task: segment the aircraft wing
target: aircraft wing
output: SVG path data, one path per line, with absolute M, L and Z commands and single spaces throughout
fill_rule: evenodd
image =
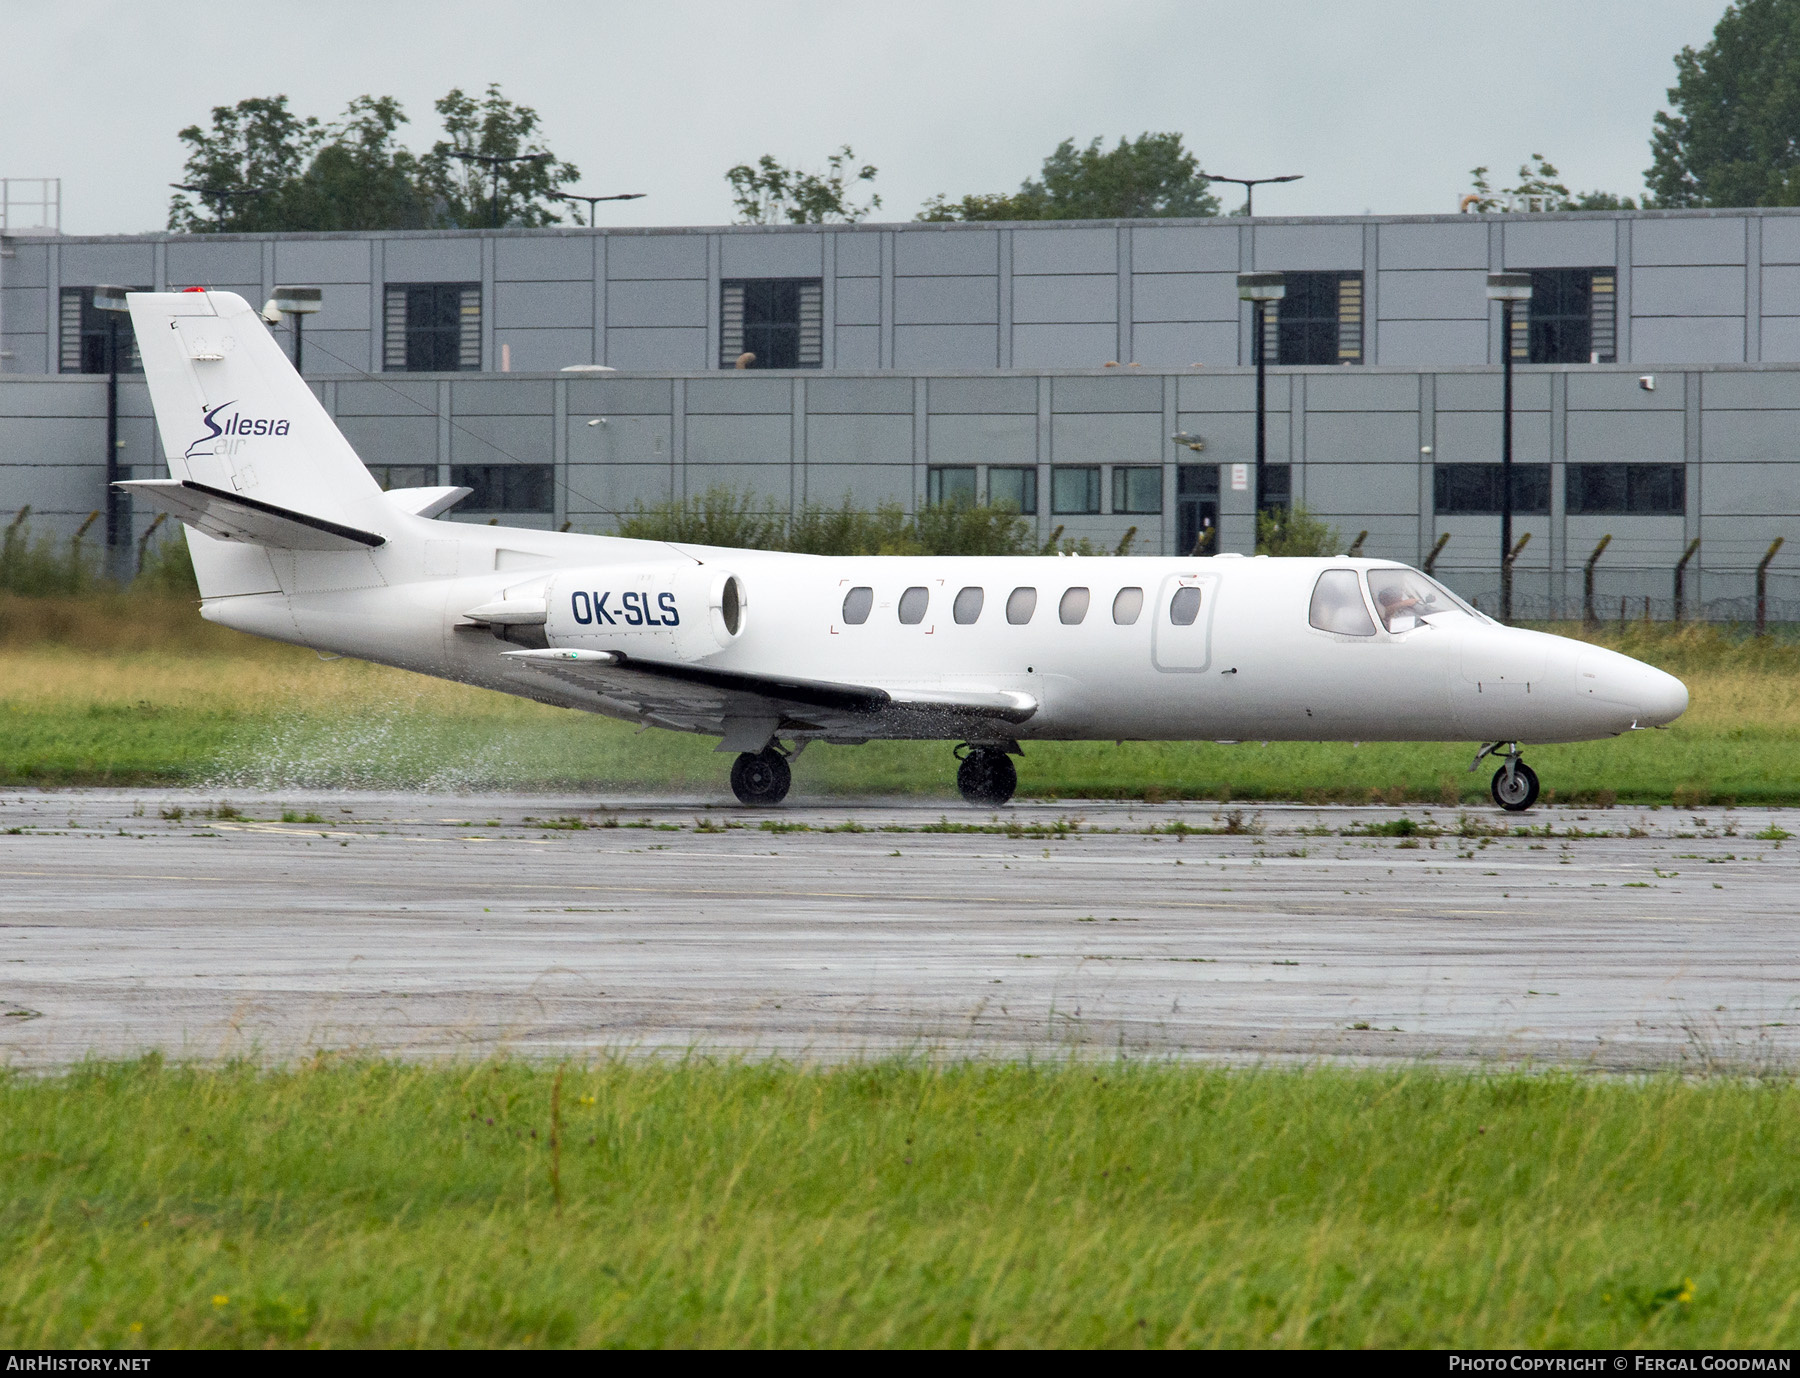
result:
M 1037 713 L 1038 700 L 1024 692 L 982 688 L 934 689 L 893 688 L 719 670 L 703 666 L 646 661 L 614 652 L 552 648 L 503 652 L 514 663 L 589 691 L 626 710 L 659 723 L 728 735 L 728 720 L 777 721 L 786 731 L 808 730 L 860 735 L 876 732 L 904 734 L 909 719 L 940 733 L 946 719 L 971 724 L 1019 724 Z
M 115 486 L 212 537 L 259 545 L 274 549 L 315 551 L 364 550 L 385 545 L 386 537 L 189 480 L 127 480 Z

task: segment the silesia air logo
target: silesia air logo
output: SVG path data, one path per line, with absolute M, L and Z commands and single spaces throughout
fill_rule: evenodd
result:
M 252 418 L 233 412 L 220 422 L 218 413 L 236 405 L 234 400 L 203 410 L 203 421 L 208 433 L 191 443 L 183 458 L 192 458 L 197 455 L 235 453 L 244 436 L 281 436 L 289 433 L 291 423 L 286 419 Z M 211 449 L 201 450 L 204 445 L 213 445 Z M 228 442 L 222 445 L 214 445 L 219 441 Z

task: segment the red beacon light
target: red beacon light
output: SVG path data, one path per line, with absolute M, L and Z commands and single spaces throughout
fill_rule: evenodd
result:
M 205 292 L 210 289 L 199 286 L 193 286 L 182 290 L 184 293 Z

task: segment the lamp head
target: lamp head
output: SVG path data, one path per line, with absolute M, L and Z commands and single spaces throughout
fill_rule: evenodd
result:
M 322 289 L 315 286 L 277 286 L 274 290 L 273 302 L 277 310 L 284 315 L 300 315 L 316 313 L 322 308 Z
M 96 309 L 119 312 L 129 311 L 126 287 L 115 285 L 103 284 L 93 287 L 93 304 Z

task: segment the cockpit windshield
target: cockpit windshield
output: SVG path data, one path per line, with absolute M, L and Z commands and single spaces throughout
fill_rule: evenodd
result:
M 1410 569 L 1372 569 L 1367 575 L 1371 595 L 1386 630 L 1391 633 L 1403 632 L 1427 622 L 1441 623 L 1479 617 L 1477 613 L 1450 591 L 1427 576 Z

